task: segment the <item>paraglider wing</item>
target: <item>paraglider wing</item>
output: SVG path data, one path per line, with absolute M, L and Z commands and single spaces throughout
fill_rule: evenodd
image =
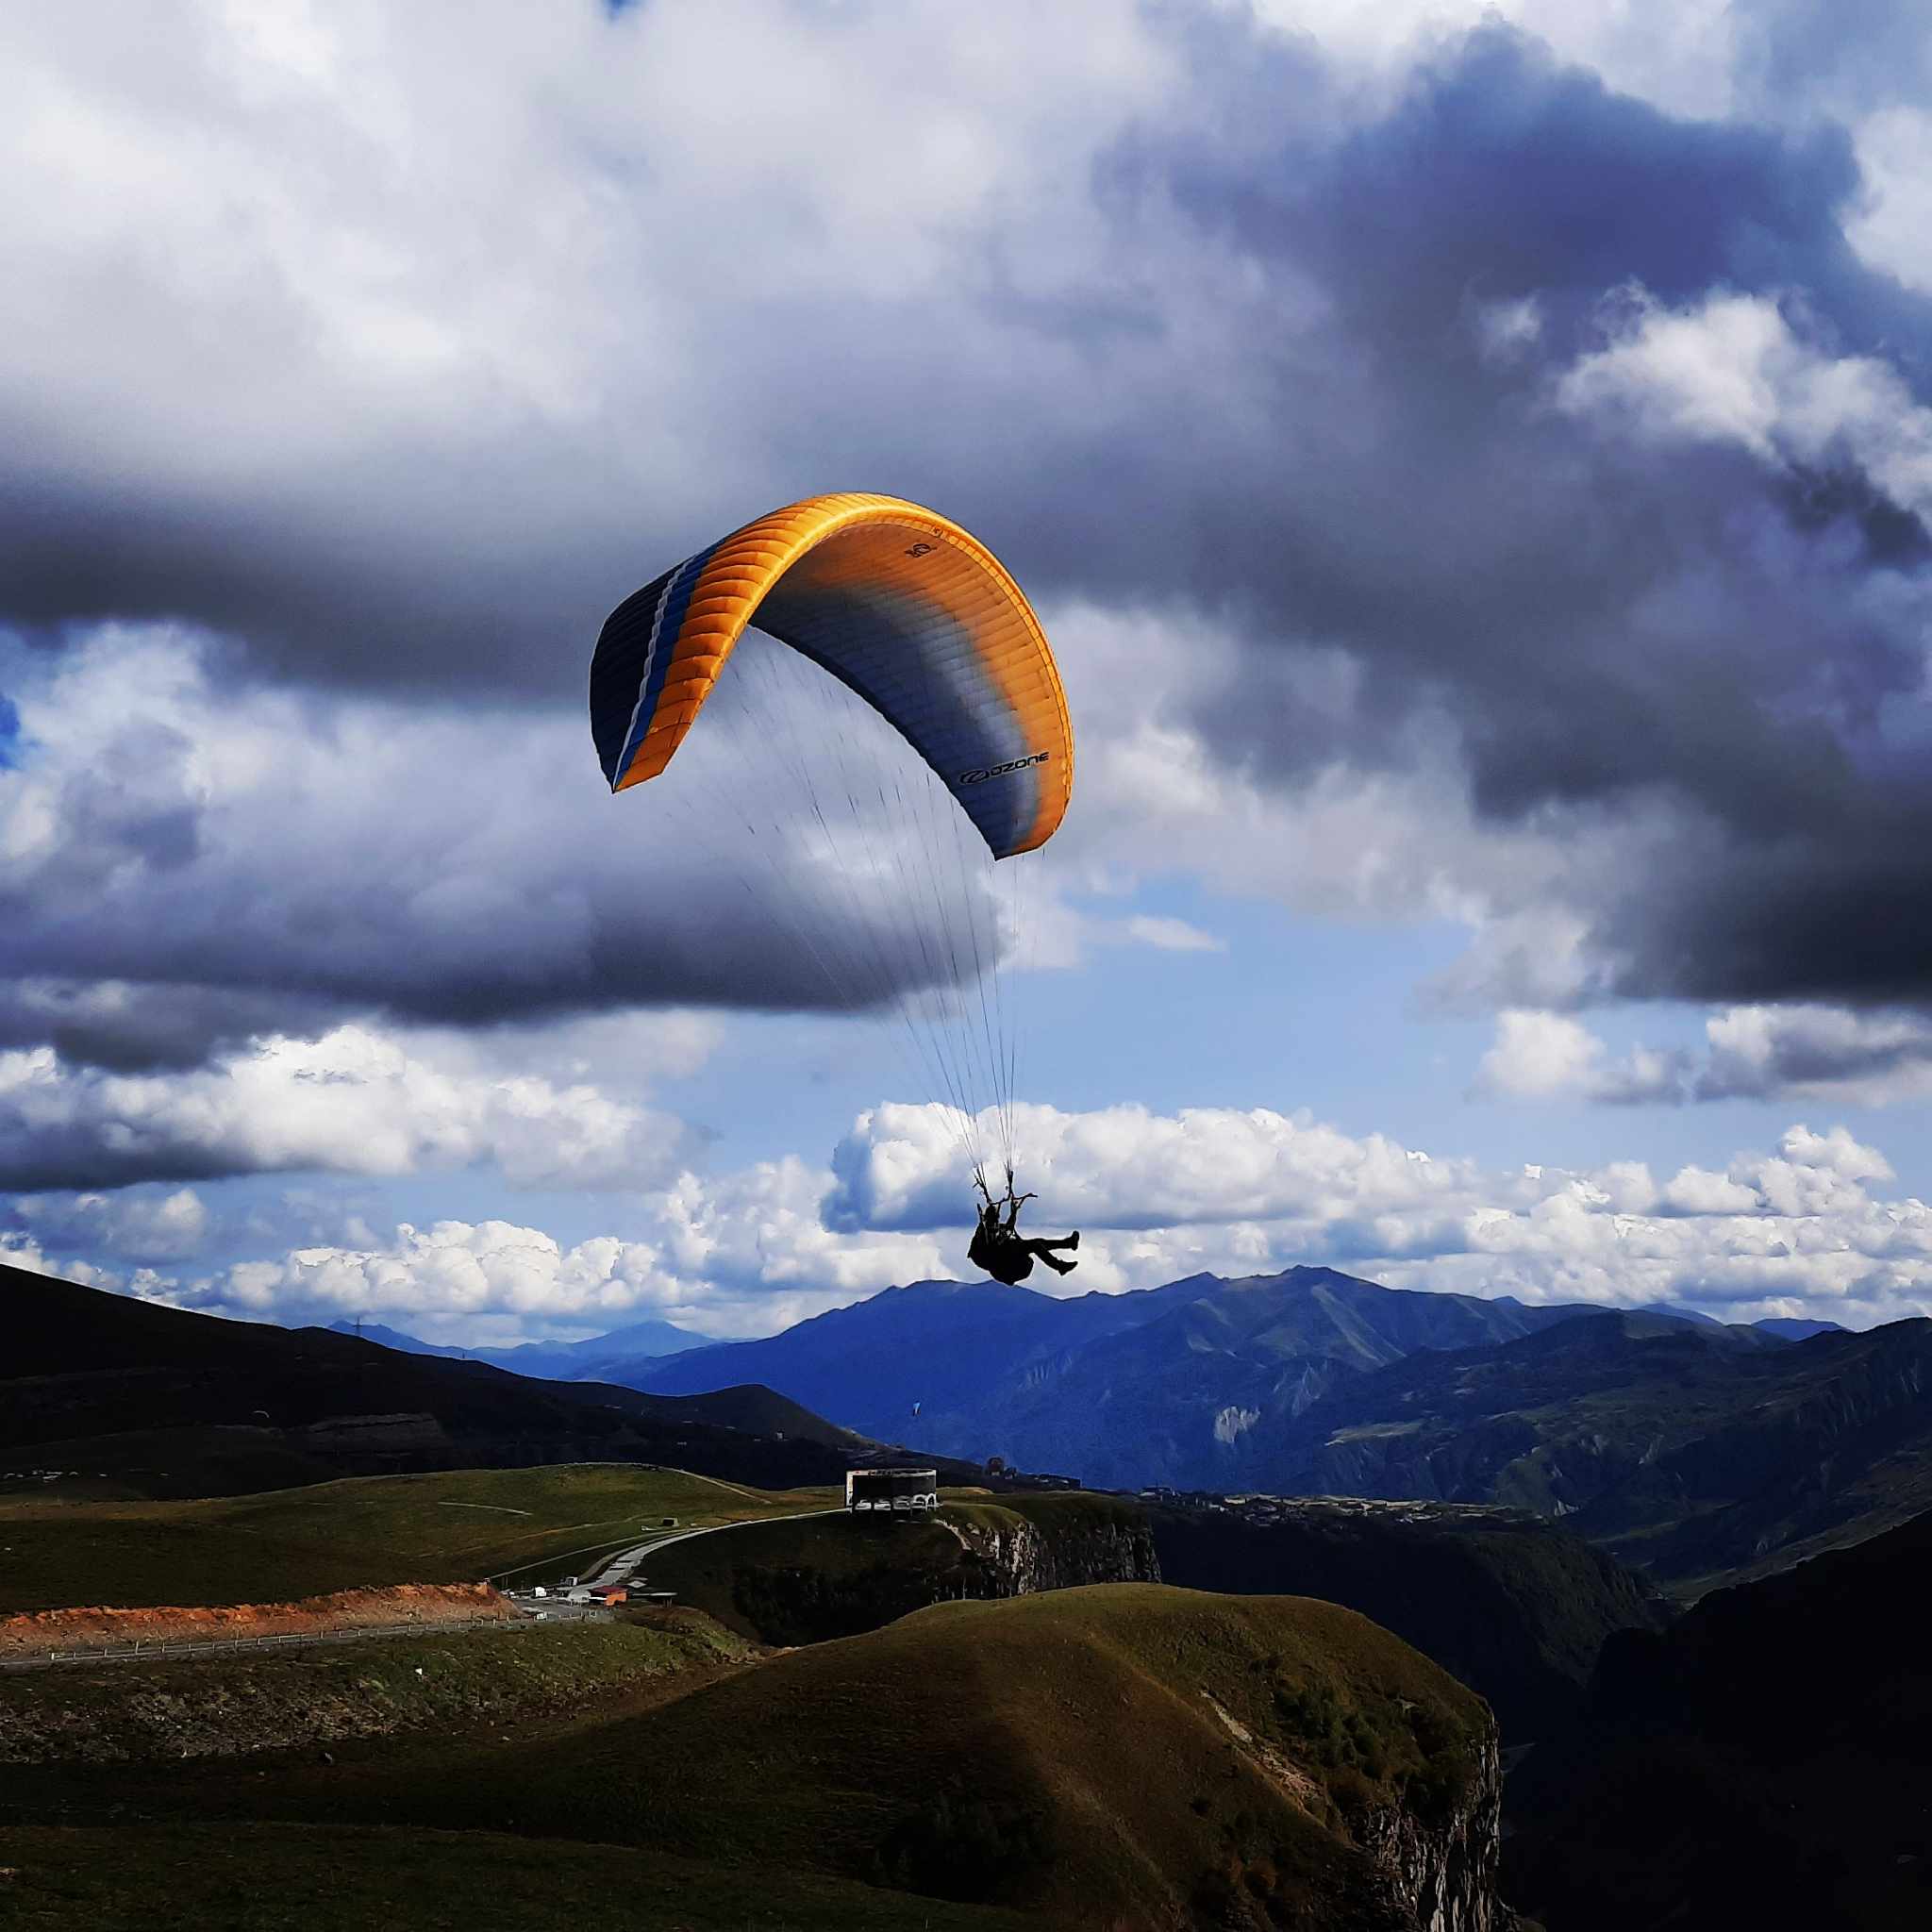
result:
M 691 728 L 744 628 L 753 625 L 820 664 L 885 717 L 932 768 L 977 828 L 995 859 L 1038 848 L 1058 828 L 1072 790 L 1073 741 L 1064 691 L 1042 630 L 1018 586 L 983 544 L 949 520 L 911 503 L 876 495 L 842 494 L 815 497 L 762 517 L 701 551 L 627 599 L 607 619 L 591 666 L 591 710 L 596 751 L 613 791 L 661 774 Z

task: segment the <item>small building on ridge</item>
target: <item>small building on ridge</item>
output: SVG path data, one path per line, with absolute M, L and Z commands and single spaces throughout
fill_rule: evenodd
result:
M 855 1513 L 883 1510 L 903 1513 L 937 1509 L 939 1503 L 936 1469 L 884 1469 L 848 1470 L 846 1477 L 846 1507 Z

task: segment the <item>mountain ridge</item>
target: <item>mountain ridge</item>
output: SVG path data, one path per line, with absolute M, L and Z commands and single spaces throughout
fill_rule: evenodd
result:
M 537 1381 L 481 1362 L 407 1354 L 320 1326 L 293 1330 L 175 1308 L 0 1264 L 0 1301 L 8 1349 L 0 1363 L 0 1450 L 58 1452 L 64 1464 L 155 1495 L 215 1494 L 275 1488 L 343 1474 L 609 1458 L 660 1459 L 767 1487 L 841 1480 L 845 1466 L 878 1448 L 768 1388 L 731 1387 L 669 1399 L 612 1384 Z
M 500 1347 L 437 1344 L 382 1324 L 344 1318 L 328 1324 L 330 1332 L 352 1335 L 404 1353 L 480 1361 L 540 1380 L 608 1379 L 601 1373 L 609 1360 L 635 1361 L 718 1345 L 718 1339 L 680 1328 L 654 1318 L 597 1336 L 572 1342 L 545 1340 Z
M 910 1283 L 758 1341 L 616 1368 L 632 1387 L 690 1391 L 726 1378 L 759 1380 L 872 1437 L 1074 1476 L 1091 1486 L 1337 1495 L 1503 1504 L 1566 1520 L 1581 1534 L 1680 1592 L 1879 1530 L 1932 1499 L 1932 1384 L 1908 1323 L 1859 1334 L 1824 1324 L 1793 1340 L 1780 1323 L 1732 1324 L 1667 1305 L 1624 1309 L 1391 1289 L 1323 1266 L 1229 1279 L 1205 1274 L 1131 1295 L 1058 1298 L 991 1284 Z
M 916 1424 L 922 1445 L 954 1455 L 998 1453 L 1024 1468 L 1064 1470 L 1092 1483 L 1132 1488 L 1162 1482 L 1204 1488 L 1233 1473 L 1225 1448 L 1268 1414 L 1296 1414 L 1353 1374 L 1385 1368 L 1417 1351 L 1518 1338 L 1593 1309 L 1584 1304 L 1534 1307 L 1516 1301 L 1391 1289 L 1324 1267 L 1298 1266 L 1273 1274 L 1228 1278 L 1200 1273 L 1154 1290 L 1060 1297 L 989 1283 L 911 1283 L 809 1319 L 776 1336 L 665 1358 L 611 1365 L 612 1377 L 656 1393 L 691 1392 L 730 1380 L 761 1380 L 864 1433 L 894 1441 Z

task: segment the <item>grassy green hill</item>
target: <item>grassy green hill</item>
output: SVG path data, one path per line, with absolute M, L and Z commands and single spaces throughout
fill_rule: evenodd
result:
M 1660 1607 L 1636 1576 L 1606 1555 L 1545 1521 L 1506 1513 L 1409 1506 L 1400 1512 L 1304 1501 L 1265 1524 L 1217 1512 L 1160 1508 L 1151 1514 L 1162 1578 L 1187 1587 L 1249 1593 L 1286 1591 L 1343 1603 L 1396 1632 L 1484 1695 L 1495 1708 L 1508 1743 L 1528 1741 L 1574 1718 L 1606 1639 L 1619 1629 L 1657 1627 Z
M 1132 1584 L 935 1607 L 864 1636 L 790 1652 L 636 1718 L 582 1727 L 566 1739 L 450 1753 L 435 1774 L 362 1765 L 353 1782 L 307 1777 L 285 1790 L 238 1788 L 247 1810 L 458 1829 L 500 1829 L 641 1847 L 685 1858 L 865 1880 L 932 1896 L 1042 1911 L 1066 1924 L 1214 1924 L 1394 1928 L 1410 1923 L 1386 1901 L 1387 1878 L 1367 1846 L 1378 1816 L 1404 1805 L 1424 1830 L 1455 1835 L 1467 1809 L 1482 1812 L 1494 1725 L 1480 1701 L 1413 1650 L 1349 1610 L 1297 1598 L 1239 1599 Z M 1480 1827 L 1466 1855 L 1482 1863 Z
M 650 1588 L 675 1591 L 679 1602 L 696 1607 L 734 1631 L 766 1643 L 791 1645 L 858 1634 L 947 1596 L 985 1593 L 972 1590 L 971 1560 L 957 1538 L 933 1521 L 883 1519 L 841 1512 L 836 1515 L 760 1524 L 717 1538 L 700 1538 L 671 1545 L 645 1566 Z
M 769 1488 L 840 1481 L 850 1452 L 872 1447 L 767 1389 L 735 1387 L 667 1400 L 600 1384 L 540 1382 L 478 1362 L 398 1353 L 348 1334 L 219 1319 L 142 1302 L 0 1264 L 0 1493 L 49 1487 L 56 1492 L 176 1498 L 228 1494 L 345 1474 L 625 1459 L 669 1463 Z M 31 1472 L 63 1471 L 60 1482 L 44 1486 Z
M 1109 1532 L 1145 1537 L 1145 1513 L 1135 1504 L 1091 1494 L 1006 1494 L 977 1491 L 949 1499 L 936 1519 L 844 1514 L 773 1521 L 720 1538 L 702 1538 L 672 1545 L 646 1565 L 651 1587 L 672 1590 L 730 1628 L 765 1643 L 790 1646 L 859 1634 L 937 1602 L 1004 1595 L 1069 1581 L 1124 1581 L 1154 1571 L 1123 1568 L 1095 1539 Z M 1034 1531 L 1057 1559 L 1053 1574 L 1020 1578 L 991 1554 L 996 1539 L 1010 1548 L 1018 1532 Z
M 3 1905 L 34 1908 L 26 1924 L 128 1924 L 159 1896 L 201 1924 L 348 1926 L 385 1898 L 399 1924 L 525 1924 L 537 1904 L 528 1874 L 549 1870 L 555 1911 L 600 1907 L 643 1926 L 990 1925 L 965 1908 L 1019 1910 L 1067 1925 L 1414 1932 L 1420 1885 L 1452 1888 L 1465 1905 L 1490 1897 L 1498 1794 L 1494 1724 L 1480 1700 L 1400 1641 L 1346 1609 L 1305 1599 L 1217 1596 L 1125 1584 L 923 1609 L 871 1633 L 741 1662 L 693 1614 L 682 1660 L 629 1656 L 645 1632 L 543 1631 L 524 1659 L 527 1708 L 504 1707 L 491 1672 L 525 1636 L 357 1646 L 332 1658 L 173 1666 L 123 1680 L 142 1713 L 116 1713 L 108 1672 L 38 1680 L 26 1696 L 143 1740 L 122 1758 L 91 1745 L 55 1762 L 0 1765 L 0 1863 L 16 1869 Z M 214 1722 L 196 1691 L 265 1746 L 239 1758 L 192 1747 Z M 499 1911 L 466 1871 L 435 1887 L 468 1847 L 506 1889 Z M 407 1708 L 387 1729 L 356 1724 L 393 1703 Z M 196 1869 L 196 1845 L 223 1847 Z
M 647 1564 L 649 1579 L 745 1636 L 780 1646 L 814 1642 L 871 1630 L 929 1604 L 1016 1593 L 1012 1557 L 1017 1535 L 1030 1529 L 1058 1561 L 1055 1574 L 1027 1576 L 1028 1588 L 1153 1574 L 1152 1569 L 1077 1565 L 1127 1554 L 1095 1540 L 1108 1530 L 1150 1543 L 1164 1582 L 1220 1593 L 1316 1596 L 1373 1617 L 1489 1699 L 1511 1742 L 1532 1740 L 1574 1717 L 1606 1637 L 1620 1628 L 1656 1628 L 1664 1614 L 1655 1595 L 1612 1558 L 1552 1524 L 1510 1513 L 1408 1506 L 1401 1513 L 1308 1502 L 1262 1525 L 1225 1512 L 1164 1508 L 1084 1492 L 950 1499 L 936 1522 L 831 1516 L 782 1520 L 669 1547 Z
M 58 1672 L 0 1673 L 0 1765 L 133 1764 L 226 1758 L 487 1723 L 501 1724 L 668 1689 L 696 1673 L 744 1663 L 757 1650 L 695 1610 L 652 1610 L 632 1622 L 515 1625 L 285 1649 L 262 1648 L 196 1658 L 62 1666 Z
M 574 1554 L 639 1540 L 673 1516 L 683 1528 L 824 1507 L 831 1491 L 760 1492 L 685 1472 L 618 1463 L 354 1478 L 256 1495 L 179 1502 L 68 1503 L 38 1498 L 0 1500 L 0 1613 L 100 1603 L 126 1607 L 278 1601 L 382 1583 L 470 1581 L 517 1568 L 520 1581 L 542 1581 L 578 1565 Z
M 259 1825 L 239 1833 L 229 1825 L 178 1824 L 98 1830 L 0 1827 L 0 1916 L 18 1932 L 155 1932 L 163 1925 L 220 1928 L 220 1932 L 360 1932 L 385 1925 L 423 1932 L 551 1932 L 561 1924 L 617 1922 L 628 1932 L 781 1932 L 785 1928 L 839 1928 L 839 1932 L 1017 1932 L 1034 1923 L 1008 1911 L 915 1898 L 851 1881 L 712 1866 L 628 1848 L 549 1842 L 493 1833 L 450 1833 L 374 1826 Z

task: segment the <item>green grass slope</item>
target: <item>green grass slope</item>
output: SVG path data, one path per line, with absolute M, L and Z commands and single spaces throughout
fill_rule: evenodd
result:
M 288 1432 L 243 1424 L 128 1429 L 102 1436 L 38 1442 L 0 1452 L 0 1505 L 14 1499 L 40 1497 L 71 1502 L 156 1500 L 248 1494 L 325 1482 L 343 1473 L 336 1462 L 300 1447 Z M 6 1385 L 0 1383 L 0 1401 L 6 1400 Z
M 1611 1557 L 1547 1522 L 1532 1518 L 1415 1507 L 1402 1516 L 1305 1502 L 1280 1522 L 1256 1525 L 1219 1512 L 1168 1509 L 1151 1512 L 1162 1578 L 1181 1586 L 1245 1593 L 1293 1592 L 1344 1604 L 1397 1633 L 1488 1698 L 1510 1743 L 1532 1740 L 1575 1717 L 1606 1639 L 1618 1629 L 1657 1627 L 1663 1613 L 1644 1585 Z
M 527 1624 L 295 1649 L 259 1649 L 201 1658 L 0 1674 L 0 1765 L 94 1765 L 208 1760 L 515 1720 L 574 1708 L 750 1659 L 754 1647 L 694 1610 L 672 1609 L 626 1624 Z
M 856 1635 L 947 1597 L 989 1593 L 975 1587 L 980 1567 L 949 1531 L 934 1522 L 841 1514 L 757 1524 L 720 1537 L 702 1537 L 669 1546 L 644 1567 L 650 1589 L 675 1591 L 679 1603 L 692 1605 L 735 1632 L 765 1643 L 789 1646 Z
M 984 1491 L 947 1502 L 937 1519 L 841 1513 L 764 1524 L 670 1546 L 645 1567 L 651 1588 L 668 1589 L 734 1630 L 770 1645 L 790 1646 L 857 1635 L 936 1603 L 1014 1594 L 1014 1578 L 992 1553 L 1031 1530 L 1056 1569 L 1028 1586 L 1071 1581 L 1122 1581 L 1151 1573 L 1107 1566 L 1108 1538 L 1145 1537 L 1145 1514 L 1134 1504 L 1086 1494 L 1019 1494 L 991 1499 Z
M 686 1527 L 822 1507 L 830 1494 L 808 1491 L 765 1493 L 679 1471 L 617 1462 L 354 1478 L 256 1495 L 179 1502 L 67 1503 L 39 1498 L 0 1500 L 0 1614 L 82 1605 L 132 1607 L 280 1601 L 366 1586 L 472 1580 L 516 1569 L 519 1582 L 542 1581 L 578 1564 L 575 1554 L 641 1540 L 668 1516 Z
M 767 1389 L 737 1388 L 670 1401 L 597 1384 L 540 1382 L 478 1362 L 405 1354 L 330 1330 L 230 1321 L 161 1307 L 0 1264 L 0 1491 L 24 1470 L 78 1470 L 80 1492 L 102 1493 L 103 1472 L 111 1489 L 160 1498 L 216 1494 L 314 1478 L 319 1464 L 342 1474 L 624 1459 L 666 1462 L 770 1488 L 839 1481 L 851 1450 L 868 1446 Z
M 553 1932 L 559 1924 L 617 1923 L 630 1932 L 1017 1932 L 1031 1923 L 1005 1910 L 916 1899 L 849 1881 L 709 1866 L 624 1847 L 558 1844 L 503 1835 L 346 1826 L 177 1824 L 93 1829 L 0 1828 L 0 1919 L 20 1932 L 156 1932 L 166 1925 L 220 1928 L 220 1932 L 362 1932 L 384 1925 L 418 1932 Z
M 1009 1601 L 939 1605 L 864 1636 L 791 1652 L 637 1718 L 585 1730 L 552 1745 L 451 1758 L 438 1780 L 366 1774 L 327 1797 L 332 1813 L 448 1828 L 501 1829 L 652 1848 L 677 1857 L 865 1880 L 929 1896 L 1013 1907 L 1077 1924 L 1398 1927 L 1408 1924 L 1361 1839 L 1391 1806 L 1445 1829 L 1483 1777 L 1494 1726 L 1480 1700 L 1400 1641 L 1344 1608 L 1297 1598 L 1239 1599 L 1132 1584 L 1072 1590 Z M 254 1807 L 290 1802 L 267 1791 Z

